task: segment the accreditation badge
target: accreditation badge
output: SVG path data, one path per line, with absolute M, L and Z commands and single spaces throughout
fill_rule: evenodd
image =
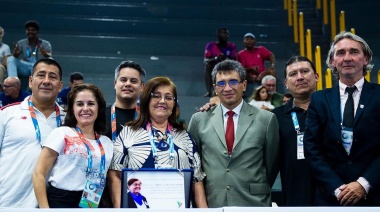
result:
M 100 186 L 99 184 L 91 182 L 90 180 L 86 180 L 85 187 L 82 194 L 81 200 L 79 206 L 83 208 L 98 208 L 99 204 L 104 188 L 104 186 Z
M 304 149 L 303 140 L 304 134 L 305 133 L 301 132 L 297 134 L 297 158 L 298 160 L 305 159 L 304 154 Z
M 341 132 L 341 137 L 343 146 L 346 151 L 346 152 L 349 156 L 350 152 L 350 151 L 353 139 L 353 129 L 351 128 L 343 128 Z

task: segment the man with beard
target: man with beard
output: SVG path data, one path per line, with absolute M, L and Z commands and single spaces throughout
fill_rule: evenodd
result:
M 279 93 L 276 92 L 276 79 L 275 77 L 271 75 L 266 75 L 262 80 L 262 85 L 266 87 L 268 94 L 268 98 L 271 103 L 276 107 L 281 106 L 282 104 L 283 95 Z
M 120 65 L 116 67 L 115 74 L 114 87 L 116 91 L 116 101 L 111 106 L 106 108 L 107 122 L 107 131 L 106 135 L 114 142 L 117 136 L 127 122 L 134 120 L 137 116 L 139 111 L 138 108 L 138 102 L 140 94 L 144 87 L 144 82 L 146 74 L 145 70 L 137 63 L 133 61 L 128 60 L 120 63 Z M 101 207 L 112 207 L 112 203 L 110 197 L 109 190 L 104 188 L 104 192 L 102 198 Z M 107 175 L 107 180 L 111 179 L 110 171 L 108 177 Z M 107 181 L 107 187 L 110 182 L 111 181 Z
M 212 78 L 211 73 L 215 65 L 220 62 L 224 60 L 229 59 L 236 60 L 236 46 L 233 42 L 228 42 L 229 32 L 227 28 L 219 28 L 217 31 L 218 42 L 210 42 L 206 45 L 205 50 L 204 56 L 205 72 L 205 78 L 207 93 L 203 97 L 211 97 L 212 93 L 211 88 L 212 90 Z
M 25 27 L 27 38 L 18 41 L 15 46 L 12 56 L 7 58 L 7 69 L 8 77 L 18 77 L 19 75 L 25 77 L 30 77 L 32 68 L 36 61 L 40 59 L 47 58 L 51 58 L 52 54 L 52 48 L 49 42 L 38 37 L 38 33 L 40 28 L 39 23 L 36 21 L 32 20 L 25 23 Z
M 286 87 L 293 96 L 287 103 L 272 110 L 276 116 L 279 124 L 280 146 L 280 167 L 283 201 L 284 206 L 310 206 L 314 205 L 315 184 L 311 175 L 307 167 L 303 152 L 303 134 L 305 127 L 306 116 L 311 94 L 316 90 L 316 85 L 318 78 L 314 64 L 308 58 L 301 56 L 294 56 L 286 63 L 284 73 Z

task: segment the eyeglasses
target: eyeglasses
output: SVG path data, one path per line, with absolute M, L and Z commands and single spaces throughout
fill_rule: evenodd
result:
M 240 83 L 244 81 L 239 81 L 235 79 L 231 79 L 233 80 L 228 81 L 229 86 L 232 87 L 236 86 Z M 224 88 L 226 85 L 227 84 L 226 81 L 220 81 L 216 82 L 215 86 L 222 88 Z
M 151 96 L 154 101 L 160 101 L 163 97 L 164 99 L 164 100 L 168 102 L 170 101 L 174 101 L 175 99 L 175 97 L 173 96 L 167 95 L 163 96 L 159 93 L 151 93 Z
M 273 84 L 265 84 L 266 87 L 275 87 L 277 85 Z
M 134 183 L 131 185 L 138 186 L 142 186 L 142 183 Z
M 9 88 L 14 86 L 16 85 L 2 85 L 3 88 Z

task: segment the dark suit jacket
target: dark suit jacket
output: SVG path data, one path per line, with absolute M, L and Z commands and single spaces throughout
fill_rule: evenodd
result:
M 305 156 L 308 163 L 318 184 L 316 200 L 318 205 L 339 205 L 333 191 L 343 184 L 347 184 L 356 180 L 360 177 L 364 177 L 370 184 L 371 188 L 366 198 L 361 200 L 357 205 L 368 206 L 380 206 L 380 98 L 380 85 L 369 83 L 365 81 L 361 94 L 357 111 L 356 112 L 353 130 L 353 140 L 350 155 L 347 154 L 341 142 L 341 115 L 339 86 L 316 92 L 312 94 L 307 116 L 304 143 Z
M 130 193 L 129 191 L 128 194 L 128 208 L 137 208 L 137 206 L 135 202 Z M 145 197 L 143 196 L 142 195 L 143 201 L 143 202 L 147 207 L 148 209 L 149 207 L 148 203 Z

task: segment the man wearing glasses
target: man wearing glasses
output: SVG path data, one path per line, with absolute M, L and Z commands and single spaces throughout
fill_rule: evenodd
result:
M 268 98 L 274 107 L 277 107 L 282 105 L 283 95 L 279 93 L 276 92 L 276 79 L 275 77 L 271 75 L 266 75 L 262 80 L 262 85 L 266 87 L 268 94 Z
M 2 86 L 3 90 L 4 91 L 0 93 L 0 107 L 6 106 L 6 105 L 14 103 L 23 101 L 27 96 L 31 95 L 31 93 L 20 90 L 20 84 L 21 86 L 20 80 L 16 77 L 9 77 L 4 80 L 4 82 Z
M 226 60 L 217 64 L 213 70 L 212 75 L 215 90 L 219 98 L 221 103 L 206 112 L 199 112 L 193 115 L 190 121 L 188 130 L 198 146 L 198 150 L 201 157 L 202 167 L 207 176 L 204 182 L 204 187 L 208 206 L 213 208 L 217 207 L 232 206 L 271 206 L 271 188 L 276 177 L 276 171 L 277 165 L 279 140 L 277 120 L 273 113 L 255 108 L 242 100 L 243 93 L 246 89 L 246 72 L 239 62 L 230 60 Z

